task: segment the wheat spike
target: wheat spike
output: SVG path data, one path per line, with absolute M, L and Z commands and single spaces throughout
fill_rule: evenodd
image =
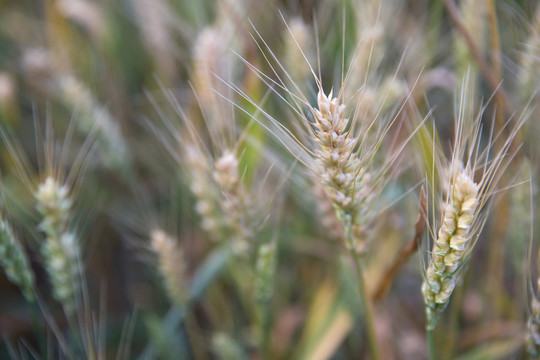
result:
M 185 290 L 185 266 L 185 260 L 183 252 L 177 242 L 162 230 L 156 229 L 151 232 L 151 245 L 158 258 L 158 267 L 164 281 L 168 296 L 172 302 L 179 306 L 185 305 L 189 298 Z
M 370 193 L 368 184 L 370 176 L 363 166 L 356 149 L 358 141 L 347 127 L 349 122 L 343 115 L 346 106 L 339 103 L 338 99 L 332 97 L 332 92 L 327 96 L 319 91 L 318 98 L 318 109 L 314 110 L 315 120 L 315 134 L 316 140 L 320 147 L 316 154 L 321 173 L 321 182 L 325 187 L 327 195 L 333 203 L 340 219 L 345 222 L 347 217 L 352 225 L 359 225 L 359 216 L 361 212 L 361 207 L 369 201 Z M 356 244 L 350 244 L 356 248 Z
M 9 223 L 0 215 L 0 264 L 4 269 L 9 280 L 18 286 L 25 297 L 29 302 L 34 300 L 33 290 L 34 284 L 34 276 L 32 271 L 26 254 L 21 244 L 15 235 Z
M 228 229 L 230 230 L 232 238 L 232 244 L 235 251 L 239 253 L 245 253 L 249 248 L 253 234 L 253 230 L 251 227 L 249 203 L 245 189 L 239 175 L 239 160 L 233 151 L 226 150 L 221 157 L 216 160 L 214 167 L 214 179 L 223 196 L 220 199 L 220 203 Z
M 68 229 L 72 204 L 68 187 L 60 184 L 57 180 L 50 176 L 39 185 L 35 195 L 37 202 L 36 208 L 43 218 L 38 228 L 47 236 L 45 242 L 40 249 L 45 261 L 45 266 L 52 285 L 54 298 L 60 302 L 67 314 L 72 314 L 76 307 L 75 296 L 81 287 L 79 272 L 80 249 L 77 236 Z
M 464 256 L 474 234 L 471 233 L 471 224 L 476 214 L 478 203 L 478 193 L 479 187 L 463 169 L 456 178 L 451 187 L 451 198 L 444 212 L 444 218 L 432 251 L 430 263 L 426 272 L 426 277 L 422 287 L 422 291 L 426 307 L 428 329 L 434 329 L 439 314 L 446 308 L 457 281 L 456 271 L 464 264 Z

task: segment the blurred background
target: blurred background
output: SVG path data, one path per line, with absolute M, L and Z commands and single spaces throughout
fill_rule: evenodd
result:
M 456 3 L 465 37 L 443 1 L 351 0 L 320 1 L 228 0 L 72 0 L 12 1 L 0 1 L 0 141 L 1 210 L 25 250 L 35 279 L 36 301 L 27 301 L 17 286 L 0 271 L 0 358 L 314 359 L 355 359 L 367 356 L 353 272 L 346 256 L 341 256 L 343 230 L 306 169 L 265 126 L 269 115 L 299 134 L 298 119 L 278 94 L 293 102 L 284 87 L 315 105 L 317 88 L 308 64 L 321 79 L 324 92 L 341 89 L 347 73 L 351 79 L 343 89 L 352 98 L 362 88 L 361 116 L 399 119 L 382 147 L 391 155 L 395 140 L 404 140 L 430 112 L 425 130 L 407 144 L 380 201 L 385 212 L 371 223 L 372 253 L 366 258 L 368 287 L 374 294 L 399 252 L 415 234 L 420 188 L 425 176 L 423 161 L 430 162 L 431 135 L 447 150 L 453 138 L 456 97 L 464 77 L 468 78 L 469 115 L 485 107 L 482 117 L 486 128 L 502 129 L 525 112 L 530 116 L 515 142 L 520 151 L 511 162 L 501 186 L 510 189 L 498 198 L 463 280 L 438 328 L 441 359 L 526 359 L 527 319 L 540 310 L 531 308 L 537 289 L 537 247 L 530 231 L 534 224 L 539 147 L 538 92 L 540 84 L 540 8 L 535 0 L 463 0 Z M 40 248 L 44 241 L 34 192 L 51 172 L 69 185 L 72 201 L 70 226 L 79 238 L 81 283 L 76 320 L 70 319 L 52 293 Z M 250 235 L 260 244 L 272 244 L 275 253 L 260 292 L 252 274 L 241 266 L 256 268 L 261 255 L 255 250 L 242 265 L 231 266 L 223 247 L 223 231 L 216 236 L 209 210 L 199 197 L 221 196 L 205 191 L 206 180 L 212 181 L 211 165 L 222 152 L 233 147 L 240 156 L 240 175 L 252 227 Z M 376 299 L 376 321 L 385 359 L 426 359 L 424 309 L 421 288 L 426 235 L 418 252 L 398 271 L 387 293 Z M 189 305 L 175 303 L 163 274 L 156 229 L 164 230 L 182 249 L 177 287 L 189 297 Z M 192 142 L 203 157 L 189 160 Z M 222 208 L 216 219 L 228 218 Z

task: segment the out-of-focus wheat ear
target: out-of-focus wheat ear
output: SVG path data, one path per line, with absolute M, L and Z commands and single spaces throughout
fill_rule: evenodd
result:
M 274 239 L 266 243 L 261 244 L 257 252 L 257 257 L 255 267 L 254 290 L 254 296 L 257 306 L 258 327 L 260 339 L 259 345 L 264 352 L 267 343 L 270 326 L 270 304 L 274 291 L 274 280 L 276 268 L 277 246 L 277 241 Z
M 195 209 L 200 218 L 202 229 L 208 233 L 212 240 L 223 240 L 222 227 L 222 217 L 220 213 L 218 201 L 219 195 L 215 184 L 212 177 L 212 166 L 205 155 L 197 145 L 193 144 L 188 144 L 184 147 L 185 153 L 185 161 L 190 173 L 190 189 L 196 199 Z
M 445 310 L 458 279 L 456 272 L 463 265 L 468 248 L 475 234 L 471 233 L 471 225 L 477 213 L 479 185 L 474 182 L 470 174 L 463 169 L 457 176 L 451 186 L 451 191 L 449 201 L 444 212 L 444 218 L 431 252 L 431 260 L 428 265 L 422 290 L 426 307 L 427 325 L 427 330 L 433 330 L 437 324 L 440 313 Z
M 164 282 L 166 290 L 170 300 L 177 306 L 182 307 L 189 301 L 189 295 L 187 291 L 186 276 L 186 262 L 184 254 L 177 241 L 162 230 L 158 229 L 154 229 L 150 235 L 152 248 L 158 259 L 158 267 Z
M 58 86 L 58 95 L 64 104 L 75 111 L 75 120 L 79 130 L 86 134 L 91 134 L 95 132 L 95 137 L 100 146 L 98 146 L 105 162 L 109 166 L 115 168 L 124 168 L 130 163 L 130 156 L 122 133 L 119 124 L 106 107 L 101 105 L 94 96 L 88 87 L 78 79 L 71 75 L 60 75 L 57 80 Z
M 136 21 L 140 31 L 144 45 L 148 53 L 152 57 L 156 71 L 168 82 L 173 80 L 176 75 L 177 69 L 174 56 L 178 50 L 173 37 L 173 25 L 171 17 L 172 10 L 169 3 L 163 0 L 132 0 L 131 3 L 136 16 Z
M 15 235 L 10 225 L 0 212 L 0 265 L 4 270 L 8 279 L 19 287 L 22 293 L 28 301 L 32 302 L 35 298 L 34 297 L 33 290 L 35 281 L 33 272 L 30 266 L 25 250 L 19 240 Z
M 538 79 L 540 79 L 540 3 L 536 9 L 535 15 L 532 22 L 529 27 L 529 35 L 526 41 L 521 55 L 520 64 L 520 70 L 518 76 L 518 80 L 522 101 L 527 102 L 531 96 L 538 91 Z
M 213 352 L 219 360 L 241 360 L 246 359 L 246 355 L 244 351 L 235 339 L 228 335 L 224 333 L 217 333 L 212 336 L 211 344 Z
M 356 35 L 357 45 L 350 63 L 348 72 L 344 81 L 346 94 L 354 94 L 363 86 L 369 82 L 368 78 L 373 74 L 372 70 L 376 68 L 381 59 L 381 53 L 383 49 L 384 41 L 385 27 L 389 26 L 387 8 L 378 1 L 361 1 L 362 5 L 354 7 L 357 9 Z
M 288 28 L 284 35 L 285 41 L 285 66 L 293 83 L 297 85 L 302 92 L 307 92 L 309 89 L 308 85 L 312 75 L 310 68 L 306 63 L 312 64 L 314 56 L 313 51 L 313 32 L 307 24 L 300 17 L 291 19 L 288 23 Z
M 16 100 L 17 88 L 16 80 L 13 76 L 6 72 L 0 72 L 0 126 L 4 126 L 6 124 L 13 126 L 19 121 L 20 115 L 20 111 Z
M 252 242 L 254 234 L 254 230 L 252 226 L 252 211 L 247 193 L 239 173 L 239 159 L 233 150 L 227 150 L 215 161 L 213 177 L 221 193 L 220 200 L 220 204 L 228 230 L 233 250 L 238 254 L 246 254 L 252 246 Z
M 355 138 L 349 125 L 349 120 L 344 117 L 345 105 L 339 103 L 339 99 L 332 97 L 332 93 L 327 96 L 320 92 L 318 96 L 318 109 L 314 109 L 315 123 L 315 138 L 320 148 L 316 154 L 318 164 L 320 168 L 321 183 L 324 185 L 327 195 L 333 204 L 341 221 L 350 224 L 352 230 L 352 225 L 359 225 L 359 217 L 361 213 L 361 208 L 366 202 L 371 193 L 367 186 L 367 182 L 370 176 L 357 152 L 357 146 L 360 139 Z M 358 237 L 351 237 L 347 246 L 356 249 Z
M 53 176 L 48 176 L 38 187 L 34 194 L 37 201 L 36 207 L 42 218 L 38 228 L 45 234 L 46 238 L 40 249 L 51 284 L 54 298 L 61 303 L 68 317 L 73 315 L 77 308 L 76 303 L 76 296 L 81 288 L 79 267 L 80 255 L 80 246 L 79 239 L 74 232 L 70 231 L 69 226 L 72 209 L 72 202 L 67 185 L 62 185 Z
M 61 0 L 57 2 L 58 9 L 63 16 L 84 28 L 92 37 L 95 42 L 103 40 L 103 37 L 107 28 L 105 22 L 102 10 L 99 5 L 93 2 L 85 0 Z
M 224 112 L 228 107 L 224 99 L 218 93 L 229 98 L 230 91 L 225 82 L 230 80 L 228 73 L 230 65 L 228 49 L 228 42 L 223 30 L 217 26 L 205 28 L 198 36 L 194 43 L 192 58 L 193 64 L 192 78 L 194 87 L 202 110 L 209 118 L 209 130 L 216 134 L 222 134 L 226 133 L 228 124 L 225 120 L 227 117 Z
M 460 11 L 463 16 L 463 23 L 475 44 L 483 53 L 485 51 L 487 42 L 487 1 L 465 0 L 460 3 Z M 475 80 L 478 73 L 476 63 L 466 42 L 460 34 L 456 32 L 454 35 L 455 39 L 454 52 L 454 56 L 456 60 L 456 71 L 458 76 L 462 77 L 469 72 L 471 72 L 471 79 Z

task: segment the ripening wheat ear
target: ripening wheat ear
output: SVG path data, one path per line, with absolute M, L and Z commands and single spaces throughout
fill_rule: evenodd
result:
M 314 105 L 309 94 L 303 93 L 301 87 L 296 83 L 293 76 L 255 28 L 254 38 L 273 73 L 271 77 L 244 59 L 245 65 L 281 99 L 291 108 L 285 122 L 281 113 L 279 119 L 264 110 L 241 89 L 233 84 L 228 84 L 238 95 L 249 102 L 263 114 L 263 118 L 251 117 L 280 140 L 287 150 L 318 177 L 328 197 L 332 202 L 341 221 L 348 229 L 346 246 L 361 251 L 367 251 L 370 236 L 368 227 L 380 213 L 379 195 L 391 180 L 399 156 L 408 139 L 401 143 L 387 136 L 404 108 L 404 84 L 396 80 L 396 75 L 386 79 L 384 88 L 378 85 L 368 90 L 360 89 L 349 90 L 354 71 L 354 56 L 342 78 L 338 92 L 331 91 L 328 95 L 324 92 L 320 67 L 318 76 L 308 61 L 306 49 L 301 49 L 292 28 L 284 21 L 304 61 L 304 65 L 312 75 L 317 89 L 317 97 Z M 384 142 L 393 142 L 394 148 L 390 156 L 381 157 L 379 151 Z M 378 100 L 374 102 L 367 99 L 374 97 Z M 236 105 L 249 116 L 249 112 Z M 393 102 L 389 107 L 387 101 Z
M 487 219 L 502 174 L 515 154 L 510 147 L 527 116 L 527 111 L 518 119 L 511 119 L 514 124 L 512 128 L 502 130 L 500 134 L 487 134 L 482 131 L 482 111 L 474 118 L 470 117 L 469 108 L 466 103 L 468 95 L 467 91 L 463 90 L 456 119 L 455 134 L 451 160 L 445 160 L 442 150 L 436 151 L 432 171 L 433 187 L 438 189 L 440 196 L 434 195 L 431 204 L 430 236 L 433 240 L 433 244 L 429 250 L 422 288 L 425 305 L 428 334 L 432 334 L 441 314 L 447 306 L 454 288 L 459 281 L 461 273 L 473 249 Z M 488 144 L 482 148 L 481 141 L 484 137 L 488 137 Z M 438 211 L 442 211 L 438 223 L 434 220 Z M 435 170 L 439 175 L 439 179 L 434 178 Z M 443 201 L 445 206 L 440 206 L 439 201 Z M 445 203 L 441 196 L 447 197 Z M 466 89 L 466 80 L 462 88 Z
M 518 76 L 519 88 L 522 101 L 528 101 L 529 97 L 538 91 L 538 80 L 540 77 L 540 5 L 538 3 L 535 13 L 532 24 L 530 24 L 529 31 L 529 35 L 525 43 L 523 51 L 521 55 L 520 64 L 520 70 Z
M 53 289 L 53 295 L 63 306 L 67 314 L 72 314 L 76 308 L 75 298 L 81 287 L 79 271 L 80 251 L 79 239 L 76 234 L 69 229 L 72 207 L 72 201 L 69 195 L 69 189 L 65 184 L 61 184 L 54 178 L 49 176 L 40 184 L 34 194 L 37 201 L 36 207 L 43 219 L 38 227 L 45 235 L 46 239 L 41 247 L 41 251 Z
M 67 316 L 72 317 L 77 309 L 77 300 L 82 287 L 81 283 L 82 277 L 80 270 L 81 255 L 80 240 L 74 227 L 75 212 L 73 199 L 74 187 L 82 173 L 87 163 L 86 159 L 93 154 L 93 138 L 89 136 L 72 163 L 68 163 L 69 144 L 72 133 L 67 134 L 64 143 L 60 146 L 53 135 L 52 124 L 48 122 L 44 138 L 42 140 L 37 119 L 35 123 L 36 133 L 36 141 L 38 148 L 37 160 L 40 167 L 35 173 L 20 145 L 11 138 L 11 134 L 6 130 L 0 131 L 0 135 L 17 165 L 18 176 L 35 200 L 35 207 L 40 217 L 38 229 L 44 236 L 40 241 L 40 252 L 42 256 L 42 261 L 47 271 L 52 288 L 53 297 L 61 304 Z
M 249 187 L 245 183 L 244 173 L 240 167 L 241 150 L 249 137 L 248 131 L 249 127 L 240 130 L 235 120 L 234 107 L 223 98 L 214 93 L 215 89 L 205 89 L 212 90 L 212 97 L 221 100 L 209 105 L 203 94 L 193 91 L 203 118 L 197 118 L 197 112 L 186 113 L 176 98 L 170 91 L 164 90 L 164 94 L 181 121 L 181 124 L 175 124 L 163 114 L 152 95 L 148 94 L 150 100 L 154 105 L 168 131 L 164 132 L 149 124 L 169 152 L 184 170 L 192 192 L 197 199 L 196 210 L 201 219 L 202 226 L 214 239 L 230 241 L 234 252 L 238 254 L 246 254 L 248 250 L 252 250 L 254 235 L 263 221 L 262 208 L 270 203 L 267 198 L 255 202 L 254 197 L 268 194 L 257 193 L 264 183 Z M 253 171 L 254 174 L 265 167 L 261 166 Z M 208 107 L 216 107 L 215 111 L 209 110 Z M 209 73 L 212 77 L 217 77 L 215 73 Z M 218 79 L 220 84 L 223 85 L 223 79 Z M 206 126 L 199 126 L 201 121 Z
M 190 189 L 196 199 L 195 209 L 201 220 L 201 228 L 208 233 L 213 241 L 220 240 L 222 224 L 222 218 L 219 207 L 218 200 L 218 190 L 213 180 L 212 167 L 207 158 L 197 144 L 188 144 L 184 146 L 185 154 L 184 160 L 187 166 L 190 170 Z
M 80 132 L 91 137 L 95 136 L 97 142 L 99 142 L 99 150 L 106 165 L 117 170 L 126 169 L 129 165 L 131 161 L 126 142 L 118 122 L 113 116 L 105 105 L 100 104 L 90 89 L 84 83 L 74 76 L 60 73 L 56 75 L 58 92 L 57 96 L 62 102 L 66 106 L 75 111 L 75 121 Z
M 251 219 L 251 205 L 239 171 L 239 160 L 234 150 L 227 150 L 215 161 L 214 168 L 214 179 L 222 194 L 220 198 L 220 203 L 226 224 L 229 231 L 234 251 L 239 254 L 244 254 L 249 250 L 253 240 L 254 232 L 253 223 Z
M 289 72 L 292 78 L 292 84 L 296 83 L 302 89 L 306 89 L 311 79 L 310 67 L 304 66 L 305 57 L 310 64 L 314 59 L 313 48 L 313 33 L 309 26 L 302 20 L 304 19 L 297 17 L 299 18 L 294 18 L 289 21 L 287 31 L 284 31 L 285 63 L 285 67 Z
M 208 27 L 201 31 L 194 42 L 193 53 L 193 69 L 192 76 L 193 84 L 201 103 L 201 107 L 206 111 L 210 112 L 211 116 L 216 117 L 216 126 L 223 126 L 222 122 L 217 119 L 223 115 L 219 112 L 223 110 L 222 105 L 223 99 L 219 98 L 215 93 L 216 90 L 222 92 L 226 90 L 223 84 L 219 79 L 229 79 L 228 72 L 230 67 L 229 54 L 227 46 L 228 39 L 221 28 L 217 26 L 212 27 Z
M 321 181 L 325 187 L 327 195 L 333 203 L 339 217 L 346 225 L 347 231 L 352 232 L 352 225 L 358 225 L 360 212 L 369 201 L 372 194 L 368 184 L 370 176 L 365 167 L 365 162 L 361 158 L 357 149 L 359 138 L 355 136 L 350 127 L 349 120 L 344 117 L 345 105 L 339 103 L 339 98 L 332 98 L 332 92 L 327 96 L 319 91 L 318 98 L 318 109 L 314 109 L 315 127 L 314 137 L 320 148 L 316 153 L 316 158 L 319 165 Z M 356 249 L 352 234 L 347 236 L 348 245 L 351 249 Z
M 477 213 L 479 192 L 479 185 L 475 183 L 465 169 L 460 169 L 459 173 L 450 185 L 449 199 L 444 212 L 443 219 L 431 252 L 431 260 L 425 274 L 426 278 L 422 287 L 423 296 L 426 304 L 427 324 L 428 329 L 433 329 L 437 322 L 438 314 L 446 308 L 457 281 L 457 272 L 463 264 L 466 252 L 476 234 L 471 233 L 471 227 Z

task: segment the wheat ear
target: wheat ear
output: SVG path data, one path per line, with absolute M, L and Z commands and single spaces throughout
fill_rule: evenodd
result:
M 168 296 L 173 303 L 179 306 L 184 306 L 189 298 L 185 290 L 185 275 L 186 271 L 184 254 L 178 243 L 161 229 L 156 229 L 151 232 L 151 245 L 158 258 L 158 267 L 163 279 Z
M 426 307 L 427 325 L 427 330 L 433 330 L 437 323 L 439 315 L 446 308 L 457 281 L 456 271 L 463 265 L 467 247 L 474 235 L 471 231 L 471 225 L 476 215 L 476 209 L 478 205 L 478 193 L 479 187 L 463 169 L 456 178 L 451 188 L 451 197 L 444 212 L 444 218 L 432 250 L 431 261 L 426 272 L 426 277 L 422 287 L 422 291 Z
M 34 276 L 29 264 L 27 256 L 20 242 L 16 237 L 9 223 L 0 215 L 0 264 L 4 269 L 8 279 L 19 287 L 22 293 L 28 301 L 34 301 L 33 289 L 34 285 Z
M 233 250 L 238 253 L 245 253 L 250 247 L 253 236 L 253 230 L 251 226 L 250 215 L 250 208 L 247 195 L 239 174 L 239 160 L 234 151 L 226 150 L 221 157 L 216 160 L 214 168 L 214 179 L 223 196 L 220 199 L 220 204 L 223 212 L 227 227 L 231 234 Z
M 357 231 L 361 230 L 358 221 L 369 194 L 369 190 L 365 182 L 370 176 L 364 168 L 357 151 L 358 139 L 353 137 L 351 128 L 348 128 L 349 122 L 344 116 L 345 105 L 340 103 L 338 98 L 332 98 L 332 92 L 327 96 L 320 91 L 318 95 L 318 109 L 314 109 L 315 126 L 315 138 L 320 147 L 317 153 L 317 160 L 320 166 L 322 182 L 339 218 L 344 223 L 346 244 L 354 260 L 358 279 L 358 288 L 363 301 L 366 325 L 370 352 L 372 359 L 376 360 L 380 358 L 380 352 L 374 324 L 373 306 L 365 285 L 364 277 L 357 250 L 358 244 Z
M 210 236 L 214 240 L 220 240 L 221 234 L 221 222 L 219 214 L 219 206 L 216 200 L 218 197 L 216 186 L 212 178 L 212 170 L 207 157 L 202 154 L 199 147 L 190 144 L 185 147 L 185 160 L 187 165 L 190 170 L 190 189 L 196 199 L 195 209 L 200 218 L 201 226 Z
M 68 229 L 72 207 L 72 200 L 69 195 L 69 190 L 66 185 L 62 185 L 55 179 L 49 176 L 39 185 L 35 195 L 37 202 L 37 209 L 43 218 L 38 228 L 47 236 L 45 242 L 40 249 L 45 261 L 45 266 L 51 281 L 54 298 L 61 303 L 66 314 L 72 314 L 76 308 L 75 296 L 81 287 L 79 269 L 80 251 L 78 237 Z
M 358 230 L 361 223 L 360 218 L 362 207 L 368 200 L 370 193 L 367 183 L 370 176 L 363 166 L 356 148 L 358 144 L 358 139 L 353 137 L 352 130 L 347 128 L 350 122 L 344 116 L 345 105 L 339 103 L 338 98 L 333 98 L 331 92 L 328 97 L 319 91 L 318 98 L 318 109 L 314 110 L 315 120 L 315 138 L 320 147 L 317 153 L 317 158 L 321 171 L 321 181 L 325 188 L 328 196 L 336 209 L 338 216 L 345 224 L 349 223 L 352 229 Z M 355 236 L 346 244 L 356 251 L 358 237 Z

